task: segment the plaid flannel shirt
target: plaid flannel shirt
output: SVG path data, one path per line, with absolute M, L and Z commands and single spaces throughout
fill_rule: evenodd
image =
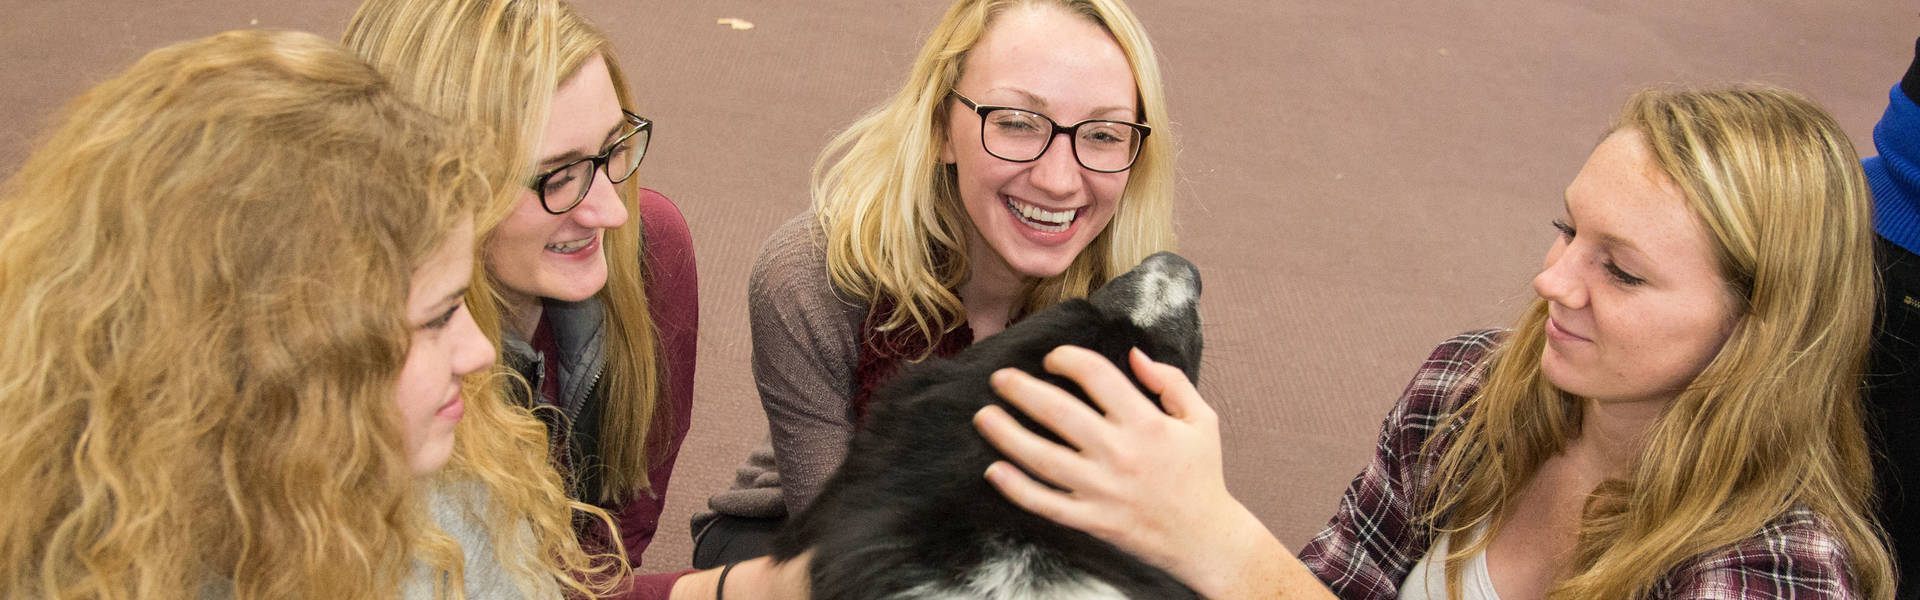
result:
M 1474 369 L 1488 356 L 1504 333 L 1489 329 L 1456 336 L 1439 346 L 1420 368 L 1385 421 L 1374 458 L 1353 481 L 1325 529 L 1300 550 L 1300 559 L 1338 596 L 1344 599 L 1392 600 L 1398 597 L 1398 586 L 1434 543 L 1434 533 L 1416 524 L 1416 499 L 1434 475 L 1439 458 L 1458 431 L 1458 426 L 1436 431 L 1447 415 L 1478 390 L 1481 376 Z M 1820 599 L 1857 597 L 1840 537 L 1819 515 L 1797 506 L 1744 540 L 1688 560 L 1670 573 L 1655 587 L 1652 599 Z M 1431 436 L 1436 441 L 1432 452 L 1422 454 L 1423 446 Z

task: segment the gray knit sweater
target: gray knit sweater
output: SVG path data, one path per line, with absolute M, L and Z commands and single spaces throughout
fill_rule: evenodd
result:
M 857 423 L 851 405 L 859 348 L 858 336 L 869 306 L 837 292 L 829 277 L 822 234 L 812 211 L 794 217 L 777 229 L 760 251 L 751 274 L 748 293 L 755 382 L 769 423 L 770 444 L 761 448 L 740 468 L 732 488 L 709 498 L 709 509 L 722 514 L 764 518 L 796 513 L 810 503 L 843 460 Z M 709 515 L 695 516 L 695 531 Z
M 498 558 L 484 518 L 489 500 L 488 490 L 476 483 L 438 483 L 429 494 L 429 511 L 440 528 L 457 542 L 464 554 L 464 590 L 467 598 L 494 600 L 528 600 L 532 598 L 562 598 L 557 583 L 536 590 L 533 596 L 526 595 L 515 583 Z M 433 598 L 434 572 L 423 565 L 416 565 L 412 575 L 404 582 L 401 597 L 405 600 L 427 600 Z M 234 597 L 230 582 L 210 584 L 201 590 L 201 600 L 228 600 Z M 531 531 L 520 524 L 523 537 Z
M 487 527 L 486 514 L 490 497 L 485 487 L 476 483 L 444 483 L 438 485 L 430 497 L 429 509 L 439 527 L 460 545 L 464 554 L 464 589 L 468 598 L 480 599 L 525 600 L 530 598 L 519 589 L 495 552 L 495 545 Z M 414 576 L 406 582 L 402 597 L 408 600 L 433 598 L 432 572 L 424 567 L 416 567 Z M 554 585 L 538 590 L 532 598 L 561 598 L 558 586 Z M 519 539 L 531 539 L 531 530 L 523 523 L 517 523 Z M 535 553 L 536 549 L 528 548 L 528 554 Z

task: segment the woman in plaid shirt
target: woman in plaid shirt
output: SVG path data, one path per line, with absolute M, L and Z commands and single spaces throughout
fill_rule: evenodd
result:
M 1050 444 L 991 407 L 975 418 L 984 434 L 1012 458 L 1066 492 L 1043 486 L 1012 465 L 996 464 L 987 475 L 1015 504 L 1116 544 L 1166 569 L 1208 597 L 1477 598 L 1891 598 L 1894 583 L 1878 527 L 1867 513 L 1872 481 L 1858 391 L 1875 296 L 1867 190 L 1851 144 L 1830 117 L 1801 97 L 1774 89 L 1647 91 L 1635 96 L 1569 188 L 1560 233 L 1533 285 L 1540 296 L 1510 332 L 1474 332 L 1447 341 L 1426 361 L 1386 420 L 1375 456 L 1349 487 L 1329 525 L 1294 558 L 1223 486 L 1215 416 L 1178 372 L 1136 354 L 1133 367 L 1147 387 L 1161 393 L 1167 415 L 1160 415 L 1112 365 L 1084 351 L 1062 347 L 1049 357 L 1049 369 L 1080 381 L 1106 411 L 1101 416 L 1052 386 L 1014 371 L 994 376 L 1000 392 L 1081 450 Z

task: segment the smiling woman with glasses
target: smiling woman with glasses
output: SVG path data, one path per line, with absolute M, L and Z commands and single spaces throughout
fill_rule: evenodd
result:
M 777 230 L 758 258 L 749 288 L 755 377 L 770 424 L 772 452 L 758 456 L 758 468 L 778 468 L 779 500 L 765 490 L 734 490 L 709 503 L 734 513 L 714 520 L 696 550 L 696 565 L 707 550 L 738 542 L 708 538 L 757 536 L 809 503 L 842 460 L 872 391 L 905 362 L 950 355 L 1041 308 L 1085 294 L 1153 252 L 1172 249 L 1173 152 L 1157 57 L 1137 17 L 1119 0 L 960 0 L 953 2 L 919 54 L 902 89 L 829 143 L 815 169 L 810 210 Z
M 468 299 L 482 328 L 500 347 L 505 376 L 496 379 L 548 426 L 553 462 L 568 484 L 570 498 L 606 509 L 615 523 L 581 517 L 574 524 L 585 545 L 609 554 L 623 550 L 634 567 L 656 532 L 674 462 L 690 422 L 699 307 L 691 235 L 678 209 L 662 195 L 638 186 L 635 174 L 648 148 L 654 123 L 641 117 L 608 37 L 559 0 L 366 0 L 347 27 L 344 44 L 391 77 L 399 89 L 430 110 L 490 134 L 492 155 L 506 168 L 492 175 L 498 194 L 476 219 L 485 272 L 474 277 Z M 640 597 L 663 596 L 680 574 L 636 577 Z M 755 579 L 752 568 L 734 573 L 737 583 Z

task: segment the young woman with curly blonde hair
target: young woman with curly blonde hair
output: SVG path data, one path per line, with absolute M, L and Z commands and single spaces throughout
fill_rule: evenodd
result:
M 304 33 L 231 32 L 160 49 L 69 103 L 59 124 L 0 193 L 0 321 L 10 340 L 0 347 L 0 406 L 13 420 L 0 439 L 0 596 L 36 598 L 439 598 L 589 595 L 610 589 L 625 565 L 581 551 L 570 526 L 575 511 L 605 520 L 596 508 L 566 501 L 559 478 L 547 467 L 543 427 L 527 411 L 507 404 L 485 372 L 495 356 L 460 300 L 473 271 L 472 211 L 489 193 L 487 161 L 466 151 L 471 140 L 447 123 L 405 103 L 380 74 L 333 43 Z

